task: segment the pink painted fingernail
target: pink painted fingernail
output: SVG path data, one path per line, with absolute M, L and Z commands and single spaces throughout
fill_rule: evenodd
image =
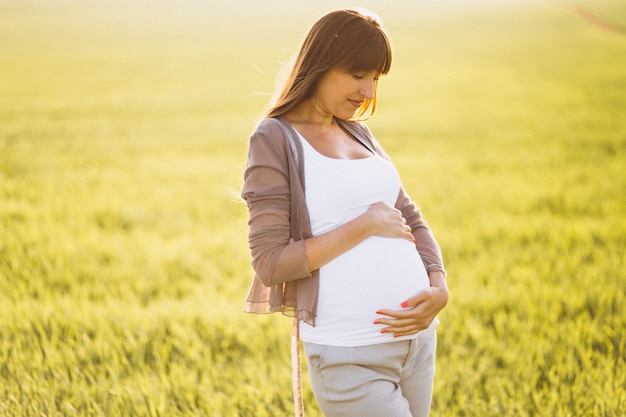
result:
M 376 311 L 376 314 L 384 314 L 380 311 Z
M 409 307 L 408 306 L 408 302 L 406 301 L 402 303 L 401 306 L 403 308 Z
M 372 323 L 376 325 L 381 324 L 379 321 L 375 321 Z
M 379 333 L 383 334 L 388 333 L 388 330 L 386 329 L 384 329 Z

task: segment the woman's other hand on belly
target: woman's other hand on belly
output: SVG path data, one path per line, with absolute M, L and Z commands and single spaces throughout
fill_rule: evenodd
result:
M 432 286 L 421 291 L 401 304 L 401 310 L 382 309 L 376 312 L 376 313 L 382 316 L 373 323 L 384 327 L 380 328 L 382 333 L 393 333 L 395 337 L 404 336 L 414 334 L 427 328 L 435 318 L 440 311 L 446 306 L 449 298 L 449 292 L 442 273 L 440 278 L 437 274 L 431 274 L 431 284 Z

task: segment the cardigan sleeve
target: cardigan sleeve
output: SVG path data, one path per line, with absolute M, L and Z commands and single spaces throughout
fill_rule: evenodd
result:
M 425 266 L 436 264 L 443 266 L 443 261 L 440 247 L 427 223 L 423 217 L 421 211 L 409 197 L 402 186 L 395 207 L 402 212 L 402 216 L 406 219 L 407 223 L 411 228 L 412 234 L 414 235 L 416 248 Z
M 249 213 L 249 244 L 252 257 L 252 265 L 256 274 L 265 286 L 273 286 L 286 282 L 309 277 L 308 261 L 303 240 L 296 241 L 291 238 L 290 220 L 291 200 L 289 179 L 290 175 L 290 155 L 283 134 L 276 125 L 263 122 L 249 140 L 248 163 L 244 175 L 244 186 L 241 194 L 247 204 Z
M 394 207 L 400 210 L 408 225 L 410 226 L 415 239 L 416 248 L 425 266 L 436 264 L 443 266 L 443 259 L 440 247 L 427 223 L 423 217 L 421 211 L 410 198 L 402 184 Z M 365 124 L 359 124 L 371 142 L 377 153 L 387 160 L 391 162 L 391 158 L 386 153 L 382 147 L 373 136 Z

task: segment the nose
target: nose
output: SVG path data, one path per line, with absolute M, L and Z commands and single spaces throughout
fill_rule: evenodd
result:
M 364 79 L 361 87 L 359 91 L 359 92 L 366 100 L 370 100 L 373 99 L 375 90 L 376 88 L 376 80 L 374 79 Z

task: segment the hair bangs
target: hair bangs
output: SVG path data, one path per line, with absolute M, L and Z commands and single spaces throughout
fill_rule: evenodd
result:
M 359 19 L 354 22 L 359 27 L 345 27 L 337 34 L 335 39 L 337 56 L 341 57 L 337 63 L 337 68 L 356 73 L 365 72 L 375 72 L 382 75 L 388 74 L 391 68 L 392 54 L 391 44 L 389 39 L 379 26 L 377 22 L 370 21 L 363 19 Z
M 350 72 L 361 73 L 374 72 L 378 74 L 385 75 L 390 71 L 391 63 L 391 52 L 386 42 L 381 37 L 377 37 L 371 41 L 365 41 L 349 49 L 345 61 L 345 68 Z

